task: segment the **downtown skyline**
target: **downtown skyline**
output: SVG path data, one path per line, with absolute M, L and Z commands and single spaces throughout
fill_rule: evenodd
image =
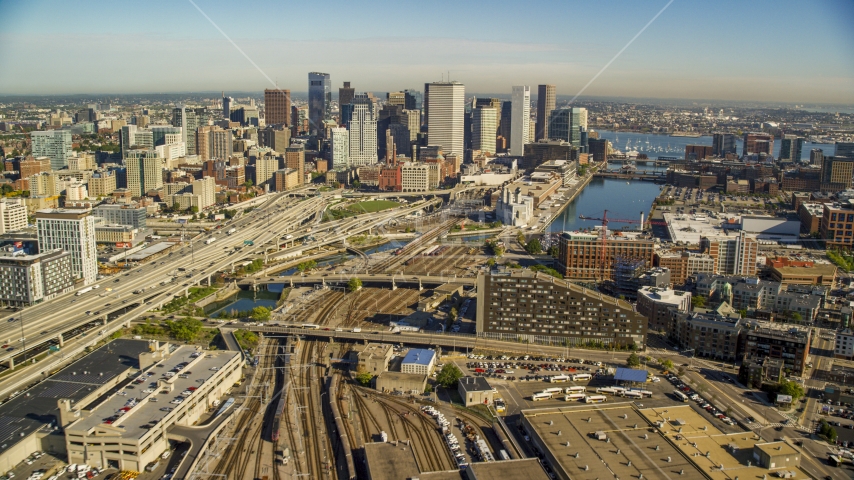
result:
M 311 70 L 331 73 L 333 90 L 349 80 L 358 91 L 393 91 L 451 78 L 465 84 L 467 92 L 510 92 L 512 85 L 556 84 L 560 96 L 577 94 L 613 59 L 584 92 L 583 96 L 854 104 L 854 35 L 843 23 L 854 16 L 851 2 L 831 1 L 817 3 L 806 10 L 795 2 L 754 3 L 719 2 L 714 10 L 695 2 L 676 0 L 633 4 L 612 1 L 605 5 L 534 3 L 520 16 L 512 15 L 512 4 L 500 2 L 486 9 L 440 2 L 426 12 L 406 5 L 395 11 L 390 3 L 370 2 L 344 16 L 330 15 L 319 28 L 298 20 L 316 14 L 310 8 L 265 4 L 239 15 L 225 3 L 200 1 L 172 4 L 154 2 L 143 12 L 128 6 L 94 2 L 81 5 L 0 2 L 0 42 L 19 47 L 0 51 L 0 95 L 158 93 L 213 91 L 260 91 L 278 86 L 296 93 L 307 90 L 305 75 Z M 794 19 L 809 33 L 809 42 L 799 35 L 777 34 L 776 27 Z M 746 29 L 740 20 L 760 18 L 769 28 Z M 349 4 L 330 2 L 328 11 L 342 12 Z M 350 24 L 378 25 L 351 34 Z M 634 42 L 629 42 L 661 10 L 660 14 Z M 505 23 L 512 18 L 521 18 L 513 29 Z M 84 33 L 76 27 L 92 24 Z M 569 14 L 540 15 L 551 11 Z

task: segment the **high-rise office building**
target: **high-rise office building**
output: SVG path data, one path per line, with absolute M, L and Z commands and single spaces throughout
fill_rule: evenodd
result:
M 563 108 L 552 111 L 550 116 L 549 135 L 552 139 L 566 141 L 576 147 L 580 147 L 582 143 L 582 132 L 587 130 L 587 108 Z
M 778 160 L 782 162 L 800 162 L 804 143 L 804 138 L 796 135 L 784 135 L 781 140 L 780 149 L 780 154 Z
M 318 134 L 322 133 L 322 121 L 331 119 L 331 78 L 328 73 L 312 72 L 308 74 L 309 86 L 308 96 L 309 130 Z
M 422 96 L 421 92 L 414 90 L 406 89 L 404 91 L 405 99 L 404 108 L 407 110 L 414 110 L 421 111 L 423 105 Z
M 338 101 L 339 105 L 339 109 L 344 105 L 349 105 L 352 101 L 355 95 L 355 88 L 352 88 L 350 82 L 343 82 L 343 87 L 339 88 L 339 97 Z
M 305 149 L 303 145 L 293 145 L 285 149 L 285 168 L 296 170 L 299 177 L 298 182 L 299 185 L 304 184 L 305 172 Z
M 52 170 L 59 170 L 67 167 L 68 159 L 72 154 L 72 134 L 70 130 L 52 130 L 48 131 L 35 131 L 31 132 L 32 150 L 33 157 L 49 157 Z
M 222 116 L 227 119 L 230 119 L 231 115 L 231 111 L 234 106 L 234 98 L 230 97 L 226 97 L 223 93 L 222 100 Z
M 172 123 L 173 127 L 181 127 L 182 139 L 185 144 L 186 155 L 196 155 L 196 131 L 199 125 L 199 118 L 197 114 L 193 109 L 188 109 L 184 104 L 172 109 Z
M 529 143 L 530 113 L 530 86 L 512 86 L 512 118 L 510 144 L 510 154 L 516 156 L 524 156 L 524 145 Z
M 377 122 L 373 112 L 373 103 L 367 94 L 356 94 L 351 103 L 353 107 L 349 127 L 350 131 L 349 148 L 349 165 L 355 167 L 374 164 L 378 162 L 377 151 Z
M 77 278 L 82 278 L 87 285 L 95 282 L 98 274 L 95 229 L 95 221 L 88 211 L 57 209 L 36 211 L 36 221 L 39 245 L 39 249 L 44 252 L 61 249 L 71 254 L 71 272 Z
M 349 153 L 350 149 L 349 142 L 350 131 L 343 127 L 330 128 L 331 140 L 330 144 L 331 162 L 331 170 L 341 171 L 349 169 L 350 165 L 349 158 Z
M 406 96 L 404 92 L 387 92 L 387 105 L 398 105 L 405 109 L 406 101 Z
M 286 127 L 290 127 L 291 105 L 290 91 L 286 89 L 265 89 L 264 93 L 265 101 L 265 111 L 264 116 L 266 125 L 282 125 Z
M 493 107 L 476 107 L 472 113 L 472 149 L 493 154 L 496 153 L 496 132 L 497 128 L 496 123 L 498 116 L 497 110 Z
M 764 153 L 768 155 L 773 156 L 774 139 L 772 135 L 761 133 L 744 133 L 743 142 L 743 147 L 742 156 L 747 156 L 751 154 L 759 154 Z
M 556 85 L 538 85 L 537 112 L 535 142 L 544 139 L 549 139 L 548 126 L 548 118 L 550 114 L 556 107 Z
M 417 140 L 418 134 L 420 132 L 421 120 L 421 115 L 420 110 L 415 109 L 413 110 L 404 110 L 403 112 L 407 119 L 406 123 L 409 134 L 409 139 L 411 143 Z
M 849 158 L 854 159 L 854 142 L 839 142 L 835 144 L 835 151 L 834 156 L 839 157 L 845 157 Z
M 731 238 L 718 237 L 714 238 L 700 237 L 700 250 L 707 254 L 714 260 L 715 270 L 718 274 L 731 275 L 756 275 L 757 271 L 756 263 L 758 251 L 758 243 L 755 239 L 747 237 L 743 231 Z
M 461 155 L 465 154 L 464 144 L 465 110 L 465 86 L 461 83 L 452 80 L 451 82 L 435 82 L 425 85 L 425 120 L 427 124 L 429 145 L 440 145 L 445 153 L 455 153 Z
M 127 178 L 128 188 L 133 196 L 143 196 L 149 191 L 161 188 L 163 184 L 162 178 L 163 160 L 157 155 L 156 151 L 148 149 L 131 149 L 128 153 L 125 163 Z
M 822 165 L 824 157 L 823 150 L 819 148 L 815 148 L 810 151 L 810 156 L 809 165 Z
M 736 135 L 729 133 L 714 133 L 713 136 L 712 155 L 718 157 L 724 157 L 728 154 L 737 154 L 737 148 Z

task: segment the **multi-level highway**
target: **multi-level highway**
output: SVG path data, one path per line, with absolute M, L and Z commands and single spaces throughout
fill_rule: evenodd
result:
M 308 247 L 318 247 L 342 241 L 349 236 L 373 229 L 394 218 L 407 215 L 442 201 L 434 199 L 417 202 L 405 208 L 399 208 L 372 214 L 369 219 L 351 218 L 325 223 L 308 234 L 303 224 L 311 223 L 330 198 L 329 194 L 301 198 L 287 194 L 276 194 L 261 206 L 226 223 L 226 228 L 193 239 L 164 258 L 110 277 L 99 280 L 100 288 L 80 295 L 70 293 L 41 304 L 29 307 L 0 319 L 0 340 L 6 345 L 0 353 L 0 362 L 6 362 L 22 354 L 23 347 L 30 349 L 61 341 L 61 334 L 94 320 L 126 322 L 186 292 L 188 287 L 209 280 L 213 273 L 231 268 L 235 263 L 260 256 L 269 245 L 278 249 L 281 236 L 293 235 L 294 241 L 312 235 Z M 271 257 L 295 255 L 307 246 L 292 246 Z M 233 235 L 226 235 L 223 231 L 232 228 L 237 229 Z M 247 240 L 260 249 L 247 248 Z

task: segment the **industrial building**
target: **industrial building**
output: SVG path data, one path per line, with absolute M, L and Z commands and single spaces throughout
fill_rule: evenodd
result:
M 458 392 L 463 400 L 464 405 L 467 407 L 474 405 L 487 405 L 492 404 L 496 391 L 488 382 L 486 378 L 480 377 L 467 376 L 459 379 L 458 384 Z
M 422 375 L 431 375 L 436 359 L 436 354 L 433 350 L 425 349 L 417 349 L 413 348 L 408 351 L 401 363 L 401 372 L 406 373 Z
M 388 370 L 388 366 L 393 354 L 393 346 L 390 344 L 368 343 L 357 355 L 357 360 L 358 370 L 371 373 L 375 375 Z

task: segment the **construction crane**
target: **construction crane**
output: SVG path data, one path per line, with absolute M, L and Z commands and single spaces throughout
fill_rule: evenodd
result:
M 601 245 L 600 268 L 600 281 L 604 281 L 605 277 L 607 244 L 607 227 L 610 222 L 636 224 L 640 224 L 643 229 L 643 221 L 644 211 L 640 212 L 641 216 L 641 220 L 636 220 L 612 218 L 608 218 L 607 215 L 608 210 L 604 210 L 602 217 L 588 217 L 583 215 L 579 215 L 579 218 L 585 220 L 590 220 L 601 221 L 602 225 L 601 232 Z

